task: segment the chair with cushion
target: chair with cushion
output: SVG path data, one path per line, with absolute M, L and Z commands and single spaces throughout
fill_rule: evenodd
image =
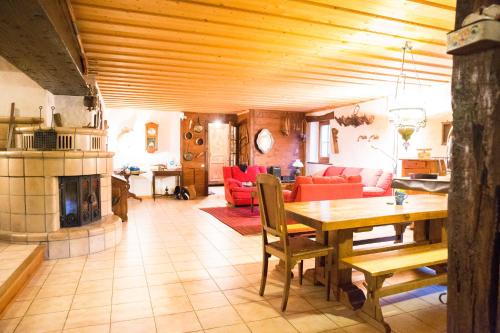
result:
M 228 203 L 234 206 L 241 206 L 250 205 L 252 200 L 251 193 L 256 190 L 254 186 L 247 187 L 242 184 L 247 182 L 255 183 L 257 174 L 268 172 L 264 166 L 248 166 L 245 171 L 242 171 L 239 166 L 228 166 L 223 168 L 224 185 L 225 193 L 225 197 Z M 257 205 L 257 202 L 253 203 Z
M 295 238 L 289 237 L 289 233 L 286 221 L 282 188 L 280 182 L 275 176 L 267 174 L 259 174 L 257 177 L 257 188 L 260 204 L 260 213 L 263 232 L 262 231 L 263 243 L 263 263 L 260 290 L 259 294 L 263 296 L 266 284 L 269 258 L 273 255 L 284 261 L 285 282 L 281 307 L 282 312 L 286 310 L 292 274 L 292 270 L 297 263 L 299 264 L 299 281 L 302 282 L 303 264 L 303 260 L 313 258 L 322 257 L 326 257 L 326 262 L 330 264 L 325 265 L 326 275 L 326 297 L 329 301 L 331 284 L 331 277 L 330 270 L 333 257 L 332 252 L 334 247 L 323 245 L 309 238 L 301 237 Z M 270 242 L 268 238 L 268 234 L 279 238 L 278 241 Z

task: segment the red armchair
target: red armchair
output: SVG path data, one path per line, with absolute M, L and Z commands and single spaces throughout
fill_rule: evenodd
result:
M 264 166 L 248 166 L 247 170 L 244 172 L 237 166 L 231 166 L 229 167 L 223 167 L 223 171 L 225 195 L 227 202 L 235 206 L 251 205 L 251 192 L 257 189 L 254 187 L 246 187 L 241 184 L 244 182 L 250 182 L 255 183 L 257 174 L 268 172 Z M 254 203 L 255 204 L 257 200 L 255 198 Z

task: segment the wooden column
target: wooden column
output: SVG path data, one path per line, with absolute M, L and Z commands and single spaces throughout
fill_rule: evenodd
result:
M 454 56 L 452 92 L 454 138 L 452 176 L 449 198 L 449 268 L 448 291 L 448 332 L 500 332 L 500 290 L 499 286 L 500 228 L 499 214 L 500 210 L 500 48 L 496 48 L 461 56 Z M 460 27 L 464 17 L 480 7 L 499 2 L 498 0 L 457 0 L 456 28 Z

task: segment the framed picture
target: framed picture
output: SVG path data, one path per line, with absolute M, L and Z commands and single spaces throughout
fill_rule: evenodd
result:
M 452 122 L 443 122 L 442 125 L 442 140 L 441 145 L 447 145 L 448 136 L 452 127 Z

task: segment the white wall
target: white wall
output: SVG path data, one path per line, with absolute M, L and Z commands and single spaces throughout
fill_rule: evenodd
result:
M 398 161 L 398 174 L 401 170 L 399 159 L 406 158 L 417 158 L 417 148 L 432 148 L 431 157 L 446 157 L 446 146 L 441 145 L 441 127 L 443 122 L 452 120 L 451 101 L 451 96 L 449 92 L 449 86 L 441 86 L 427 90 L 423 98 L 430 102 L 426 104 L 427 118 L 427 126 L 412 135 L 408 152 L 404 149 L 400 135 L 396 133 L 395 128 L 389 122 L 387 111 L 388 107 L 388 98 L 382 98 L 360 104 L 360 114 L 374 115 L 376 120 L 370 125 L 363 125 L 356 128 L 351 126 L 347 127 L 340 126 L 335 120 L 331 120 L 331 126 L 339 130 L 338 138 L 339 154 L 330 154 L 330 163 L 340 166 L 381 168 L 389 171 L 393 171 L 393 160 L 385 154 L 392 156 Z M 336 117 L 351 115 L 354 109 L 353 105 L 334 109 Z M 360 134 L 369 137 L 374 134 L 379 136 L 378 140 L 371 142 L 365 140 L 357 141 Z M 308 174 L 325 168 L 325 166 L 308 165 Z M 309 145 L 317 145 L 316 141 L 309 141 Z M 310 162 L 315 156 L 308 155 Z M 371 147 L 373 144 L 378 150 Z M 310 146 L 309 151 L 314 151 Z
M 55 106 L 55 112 L 61 113 L 64 126 L 73 127 L 79 127 L 87 125 L 91 118 L 88 112 L 84 109 L 82 96 L 72 96 L 54 95 L 50 92 L 44 89 L 29 77 L 6 60 L 0 56 L 0 116 L 10 116 L 10 103 L 15 102 L 15 117 L 39 117 L 39 106 L 43 106 L 43 112 L 42 117 L 44 117 L 46 125 L 50 125 L 51 115 L 51 107 Z
M 171 112 L 136 109 L 106 109 L 104 116 L 108 121 L 108 150 L 115 152 L 114 161 L 114 168 L 116 169 L 126 165 L 131 166 L 137 166 L 148 173 L 131 177 L 131 191 L 140 196 L 148 196 L 152 194 L 151 185 L 151 166 L 155 164 L 168 164 L 171 160 L 176 165 L 180 163 L 180 121 L 181 113 L 177 112 Z M 154 122 L 159 124 L 158 133 L 158 151 L 154 153 L 147 153 L 145 147 L 145 124 L 149 122 Z M 175 185 L 175 178 L 158 179 L 156 186 L 157 193 L 162 193 L 167 185 L 171 193 Z

